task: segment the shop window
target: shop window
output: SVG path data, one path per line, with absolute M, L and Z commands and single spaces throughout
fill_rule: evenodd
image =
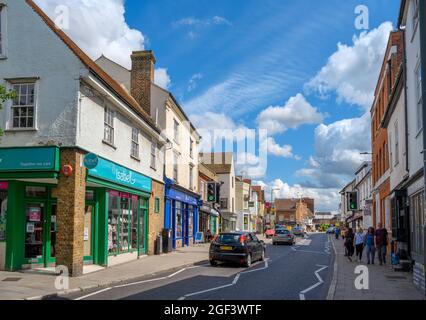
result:
M 182 223 L 183 219 L 182 212 L 182 207 L 181 202 L 177 201 L 175 203 L 176 209 L 176 231 L 175 229 L 177 239 L 181 239 L 182 237 Z
M 154 201 L 154 209 L 155 213 L 159 213 L 160 211 L 160 199 L 156 197 Z
M 120 216 L 119 220 L 120 224 L 120 238 L 119 236 L 120 242 L 120 252 L 128 252 L 129 249 L 130 233 L 131 214 L 129 204 L 129 196 L 126 194 L 121 194 L 120 209 Z
M 43 256 L 43 230 L 44 212 L 44 208 L 39 204 L 29 204 L 26 208 L 26 222 L 25 251 L 25 258 L 29 259 L 40 258 Z
M 29 198 L 47 198 L 48 193 L 47 192 L 47 188 L 42 186 L 27 186 L 25 189 L 25 196 Z
M 5 241 L 6 241 L 6 229 L 7 215 L 7 211 L 8 195 L 7 184 L 5 183 L 1 183 L 0 181 L 0 242 Z
M 108 194 L 108 254 L 118 254 L 118 232 L 119 210 L 119 193 L 110 191 Z
M 411 234 L 412 240 L 412 248 L 415 253 L 419 254 L 423 254 L 423 242 L 424 240 L 423 235 L 424 213 L 424 192 L 421 192 L 411 197 L 411 208 L 410 206 L 411 213 L 412 229 L 411 227 L 412 236 Z
M 138 197 L 136 196 L 132 196 L 130 205 L 131 219 L 131 250 L 137 250 L 138 248 Z M 144 232 L 142 228 L 140 234 L 141 238 L 143 238 Z M 140 222 L 143 223 L 143 221 Z
M 16 94 L 16 96 L 13 100 L 12 107 L 12 128 L 17 129 L 28 129 L 35 128 L 35 113 L 36 103 L 35 105 L 36 97 L 35 82 L 31 82 L 29 83 L 19 83 L 13 84 L 12 89 Z
M 139 242 L 140 248 L 145 248 L 145 221 L 147 213 L 147 202 L 145 199 L 141 199 L 141 203 L 143 203 L 146 205 L 142 206 L 141 204 L 140 217 L 140 237 Z
M 194 209 L 192 205 L 189 205 L 188 208 L 188 236 L 191 237 L 193 236 L 193 227 Z
M 85 194 L 85 200 L 88 201 L 94 201 L 95 199 L 95 192 L 92 190 L 87 190 Z

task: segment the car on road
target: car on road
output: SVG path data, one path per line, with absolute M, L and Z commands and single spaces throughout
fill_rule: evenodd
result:
M 212 266 L 216 266 L 218 262 L 223 262 L 236 263 L 245 267 L 250 267 L 254 261 L 264 261 L 266 248 L 264 241 L 259 240 L 254 233 L 244 232 L 231 232 L 227 233 L 222 233 L 217 236 L 210 245 L 209 256 L 209 261 Z
M 297 226 L 293 228 L 292 231 L 295 236 L 302 236 L 303 238 L 304 234 L 304 229 L 301 227 L 297 227 Z
M 272 244 L 274 245 L 281 244 L 287 244 L 294 245 L 295 243 L 295 237 L 291 230 L 285 229 L 278 229 L 275 234 L 272 240 Z

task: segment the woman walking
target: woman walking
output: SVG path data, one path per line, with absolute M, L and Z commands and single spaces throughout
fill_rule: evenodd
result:
M 365 236 L 363 232 L 362 228 L 358 228 L 355 238 L 356 257 L 357 257 L 359 262 L 363 261 L 362 260 L 363 249 L 364 249 Z
M 345 239 L 345 246 L 347 250 L 347 256 L 349 261 L 352 261 L 352 257 L 354 253 L 354 236 L 353 229 L 351 228 L 349 228 L 346 234 Z
M 370 227 L 365 237 L 365 241 L 367 258 L 367 264 L 374 264 L 375 254 L 375 241 L 374 234 L 375 232 L 373 227 Z

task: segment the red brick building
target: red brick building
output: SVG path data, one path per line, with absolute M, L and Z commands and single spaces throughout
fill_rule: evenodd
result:
M 390 203 L 390 185 L 388 139 L 388 132 L 382 125 L 383 119 L 390 103 L 389 97 L 395 84 L 400 65 L 403 58 L 403 31 L 396 31 L 391 33 L 389 39 L 375 92 L 375 96 L 371 111 L 372 122 L 371 123 L 372 148 L 373 186 L 373 223 L 376 228 L 379 222 L 390 232 L 392 228 L 392 223 Z

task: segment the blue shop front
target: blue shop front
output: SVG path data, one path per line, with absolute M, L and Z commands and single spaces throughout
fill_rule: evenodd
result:
M 198 202 L 199 196 L 196 194 L 177 185 L 172 181 L 167 179 L 165 185 L 165 211 L 164 228 L 172 230 L 173 249 L 189 246 L 193 244 L 198 228 Z

